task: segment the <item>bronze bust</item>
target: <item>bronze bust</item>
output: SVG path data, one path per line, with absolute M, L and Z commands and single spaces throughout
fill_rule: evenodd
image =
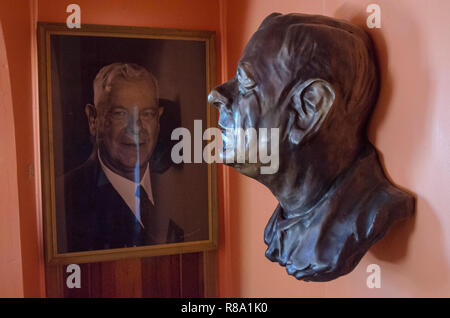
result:
M 269 188 L 279 202 L 265 229 L 264 238 L 267 245 L 266 257 L 286 267 L 288 274 L 305 281 L 328 281 L 351 272 L 371 246 L 384 236 L 394 223 L 413 214 L 415 202 L 413 196 L 395 187 L 385 176 L 375 149 L 367 137 L 366 128 L 379 94 L 379 77 L 374 48 L 370 38 L 362 29 L 341 20 L 315 15 L 273 13 L 266 18 L 249 41 L 238 64 L 236 77 L 212 90 L 208 102 L 220 110 L 220 129 L 279 128 L 279 168 L 275 174 L 262 174 L 257 171 L 264 163 L 226 163 L 240 172 L 257 180 Z M 224 151 L 234 146 L 224 139 Z M 248 146 L 246 142 L 245 149 L 247 158 Z

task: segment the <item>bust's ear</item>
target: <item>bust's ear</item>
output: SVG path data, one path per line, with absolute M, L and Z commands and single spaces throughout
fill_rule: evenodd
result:
M 335 99 L 335 94 L 331 85 L 327 82 L 321 79 L 311 79 L 295 87 L 292 95 L 291 106 L 295 114 L 294 122 L 289 133 L 289 139 L 293 144 L 298 144 L 308 135 L 310 135 L 318 130 L 329 111 Z
M 91 104 L 87 104 L 85 107 L 85 113 L 87 117 L 88 121 L 88 122 L 90 133 L 93 136 L 97 135 L 96 134 L 96 128 L 95 126 L 97 114 L 95 106 Z

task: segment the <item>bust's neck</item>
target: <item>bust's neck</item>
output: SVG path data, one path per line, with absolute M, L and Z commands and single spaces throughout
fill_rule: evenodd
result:
M 361 154 L 363 150 L 349 152 L 336 158 L 331 152 L 327 153 L 316 151 L 314 156 L 308 156 L 306 151 L 301 155 L 292 155 L 286 163 L 270 181 L 266 180 L 260 180 L 270 189 L 277 199 L 282 209 L 284 218 L 290 218 L 309 213 L 325 196 L 329 195 L 345 175 L 353 168 L 355 161 Z

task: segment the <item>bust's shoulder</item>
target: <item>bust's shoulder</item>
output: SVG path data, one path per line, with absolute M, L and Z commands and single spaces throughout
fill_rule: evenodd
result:
M 398 221 L 410 217 L 414 213 L 415 201 L 414 196 L 407 192 L 402 190 L 391 184 L 388 180 L 383 180 L 376 188 L 365 206 L 365 212 L 361 214 L 362 219 L 359 220 L 358 224 L 364 226 L 364 238 L 374 242 L 383 237 L 392 225 Z
M 352 233 L 359 241 L 367 243 L 371 245 L 384 236 L 391 226 L 397 221 L 411 216 L 414 212 L 415 198 L 409 193 L 399 188 L 390 182 L 385 173 L 377 152 L 371 144 L 368 144 L 361 156 L 348 180 L 347 184 L 343 186 L 340 199 L 351 202 L 352 206 L 349 210 L 353 216 L 352 218 L 356 223 L 354 229 L 356 229 L 356 233 Z

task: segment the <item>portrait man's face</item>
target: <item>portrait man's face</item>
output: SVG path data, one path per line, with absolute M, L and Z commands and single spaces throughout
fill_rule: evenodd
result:
M 135 80 L 118 79 L 112 84 L 109 96 L 108 101 L 103 105 L 104 109 L 100 110 L 99 114 L 97 130 L 97 139 L 102 160 L 111 168 L 117 172 L 129 173 L 134 171 L 138 167 L 146 165 L 150 158 L 157 142 L 159 131 L 159 119 L 163 109 L 157 104 L 157 94 L 155 86 L 149 81 L 143 79 Z

